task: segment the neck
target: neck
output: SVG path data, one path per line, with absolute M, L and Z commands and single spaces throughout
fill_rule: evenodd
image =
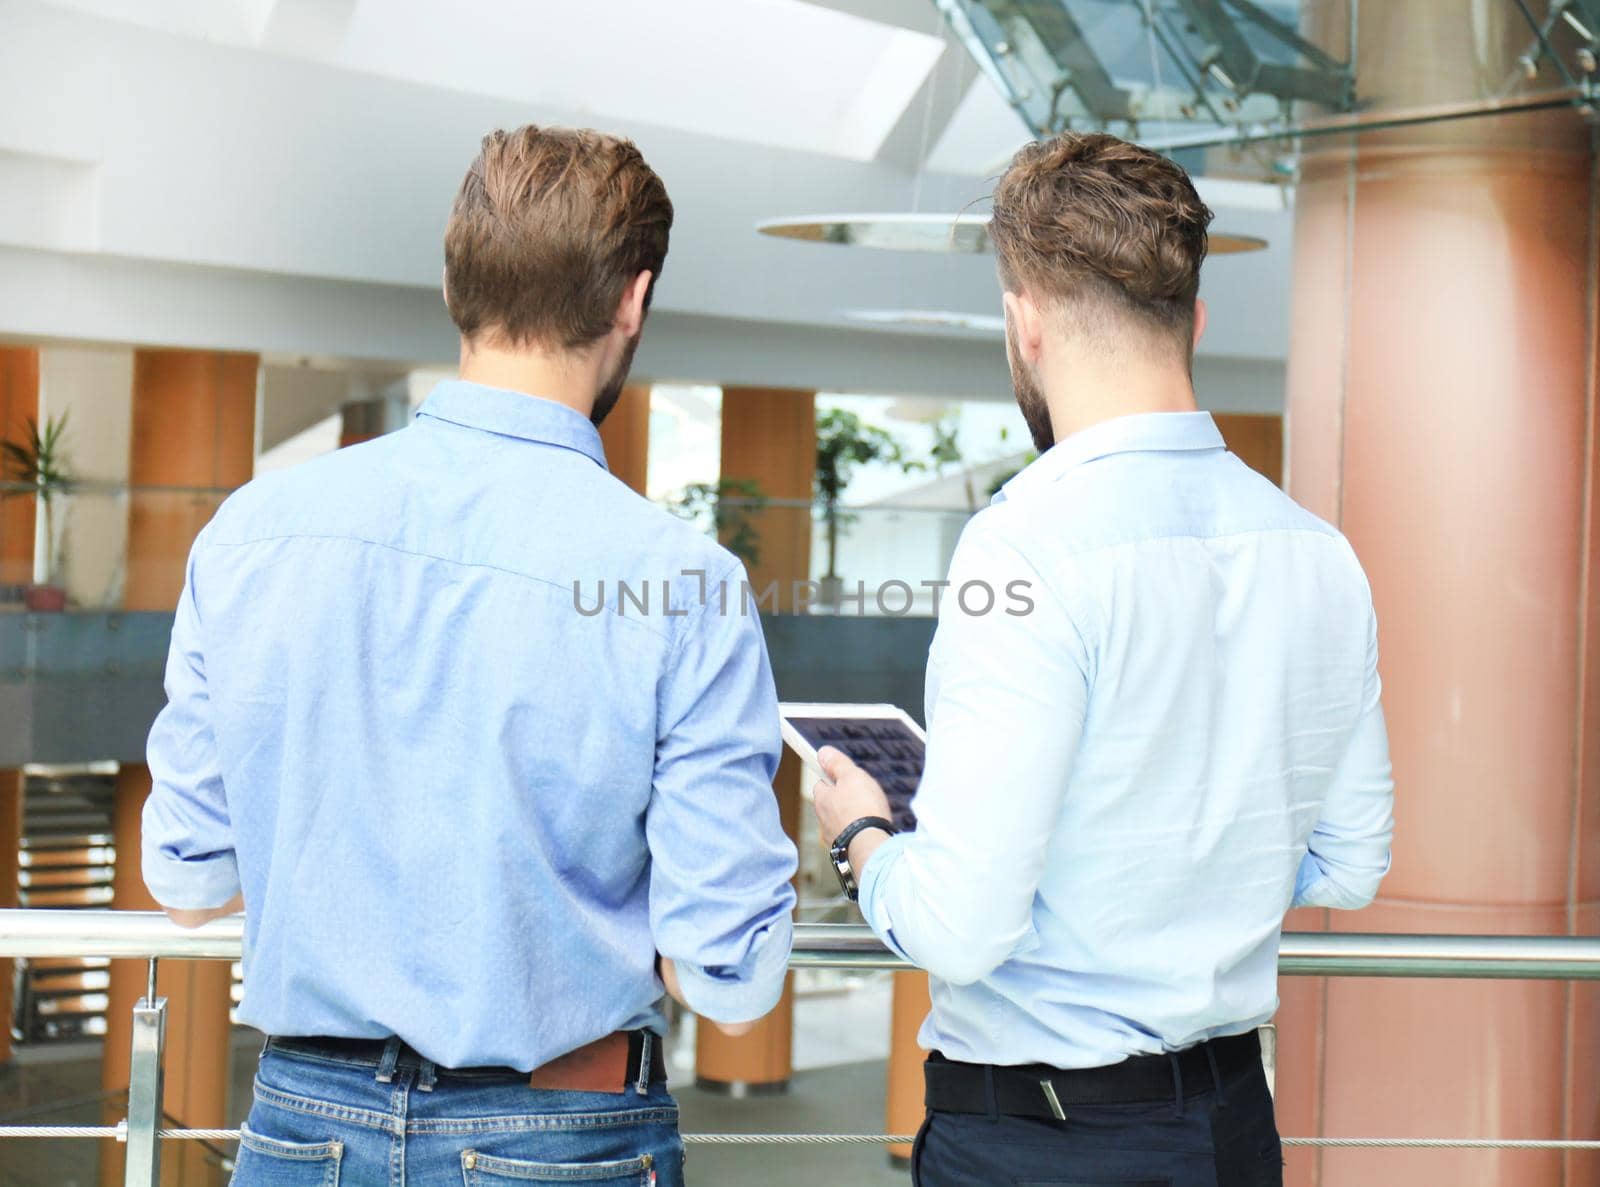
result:
M 1056 441 L 1105 421 L 1139 414 L 1196 411 L 1197 407 L 1188 367 L 1175 363 L 1155 363 L 1117 358 L 1077 358 L 1066 363 L 1058 374 L 1042 377 Z
M 462 339 L 459 373 L 462 380 L 551 400 L 571 407 L 586 417 L 590 417 L 601 384 L 602 352 L 597 350 L 578 352 L 547 352 L 534 349 L 510 350 Z

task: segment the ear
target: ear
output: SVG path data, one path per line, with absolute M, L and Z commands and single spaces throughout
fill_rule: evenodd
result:
M 1208 312 L 1205 300 L 1197 298 L 1195 304 L 1194 324 L 1191 351 L 1197 349 L 1208 323 Z
M 441 268 L 441 293 L 447 308 L 449 303 L 448 288 L 448 273 L 446 268 Z
M 1025 291 L 1014 292 L 1006 291 L 1003 295 L 1003 304 L 1013 335 L 1020 361 L 1030 366 L 1037 366 L 1041 355 L 1044 333 L 1044 318 L 1033 298 Z
M 641 330 L 645 314 L 645 305 L 653 275 L 648 269 L 637 274 L 625 289 L 616 314 L 614 325 L 625 337 L 630 339 L 637 336 Z

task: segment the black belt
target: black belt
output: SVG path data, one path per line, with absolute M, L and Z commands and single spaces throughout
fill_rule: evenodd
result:
M 1254 1030 L 1241 1035 L 1217 1039 L 1171 1054 L 1137 1056 L 1117 1064 L 1091 1069 L 1057 1069 L 1042 1065 L 1008 1066 L 970 1064 L 948 1060 L 935 1051 L 925 1065 L 926 1105 L 931 1111 L 1065 1120 L 1074 1105 L 1149 1103 L 1207 1093 L 1248 1073 L 1261 1068 L 1259 1038 Z
M 270 1036 L 267 1043 L 271 1049 L 371 1064 L 375 1067 L 381 1064 L 388 1045 L 387 1039 L 366 1039 L 330 1036 Z M 649 1031 L 629 1031 L 626 1083 L 636 1081 L 644 1058 L 645 1034 L 651 1033 L 648 1081 L 653 1083 L 667 1080 L 663 1039 Z M 442 1068 L 438 1070 L 471 1075 L 503 1075 L 527 1080 L 530 1072 L 502 1066 L 475 1066 L 459 1068 Z M 402 1041 L 397 1066 L 417 1066 L 426 1059 Z

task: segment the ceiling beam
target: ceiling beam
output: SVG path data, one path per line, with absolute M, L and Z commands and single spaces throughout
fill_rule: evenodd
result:
M 258 48 L 314 61 L 332 61 L 337 56 L 358 0 L 275 0 L 263 25 Z
M 941 54 L 882 142 L 877 154 L 877 160 L 911 171 L 919 170 L 938 143 L 979 73 L 977 65 L 963 46 L 952 37 L 946 36 Z M 976 85 L 990 85 L 987 80 L 979 80 Z
M 903 28 L 929 35 L 942 27 L 943 21 L 933 0 L 806 0 L 811 4 L 882 24 Z

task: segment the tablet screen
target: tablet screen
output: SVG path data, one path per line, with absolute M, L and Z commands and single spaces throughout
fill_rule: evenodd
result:
M 842 751 L 877 780 L 889 799 L 893 824 L 902 831 L 912 831 L 917 823 L 911 805 L 920 781 L 925 754 L 924 741 L 902 721 L 890 718 L 807 716 L 786 716 L 786 720 L 816 751 L 828 745 Z

